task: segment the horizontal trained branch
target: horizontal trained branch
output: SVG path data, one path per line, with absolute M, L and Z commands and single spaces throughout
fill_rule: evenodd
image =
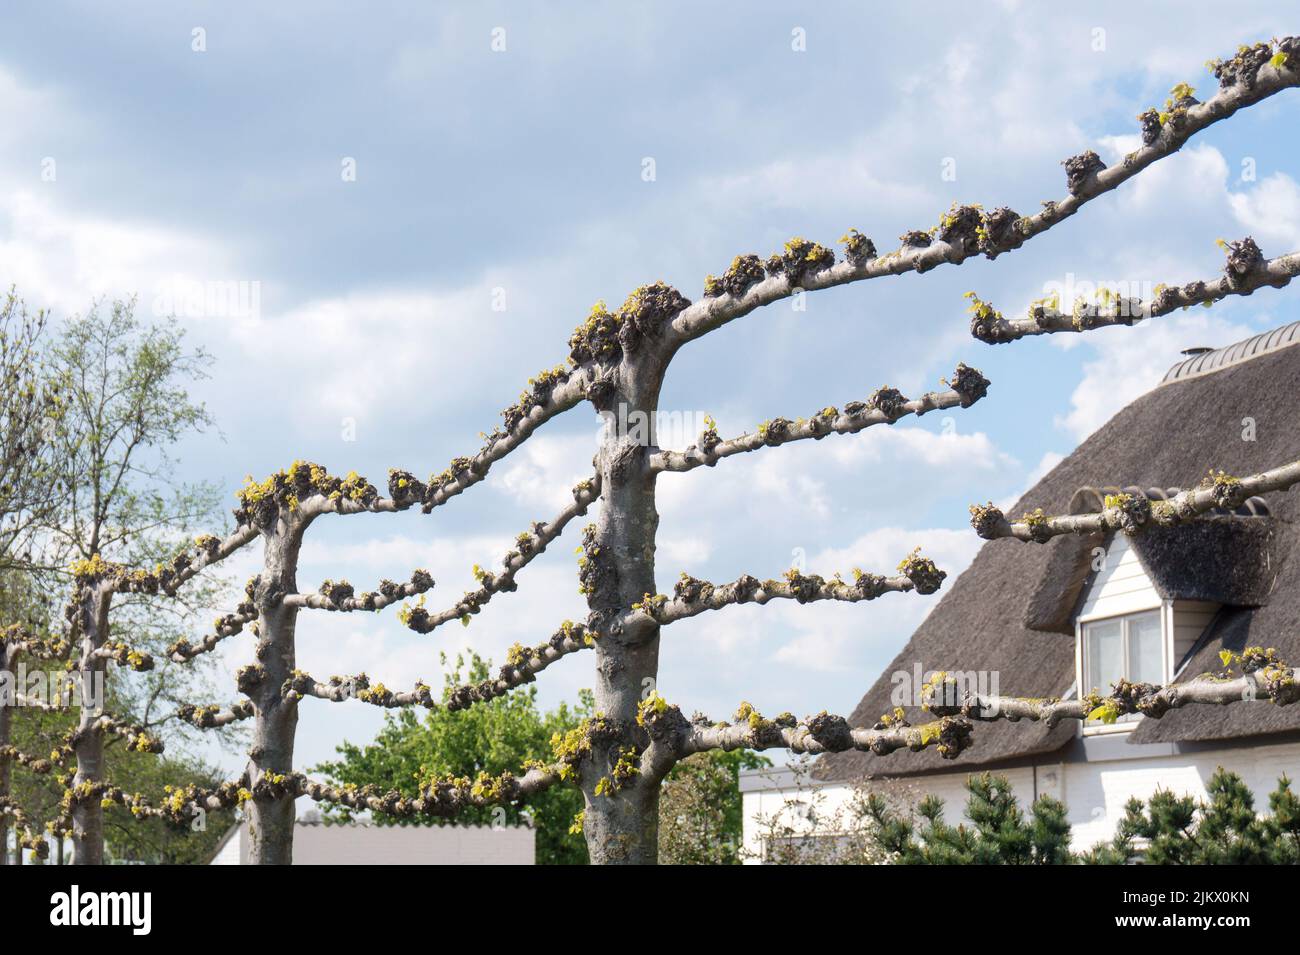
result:
M 1123 716 L 1135 714 L 1159 719 L 1169 711 L 1191 705 L 1226 705 L 1267 700 L 1279 706 L 1300 702 L 1300 681 L 1295 670 L 1282 661 L 1275 650 L 1252 647 L 1238 655 L 1226 650 L 1221 654 L 1225 667 L 1237 666 L 1239 676 L 1205 674 L 1187 682 L 1159 686 L 1119 680 L 1105 696 L 1094 690 L 1074 700 L 1017 698 L 964 692 L 956 677 L 943 671 L 932 675 L 922 689 L 923 707 L 938 718 L 918 725 L 908 723 L 901 706 L 869 728 L 851 727 L 843 717 L 822 713 L 799 720 L 787 712 L 768 720 L 746 702 L 738 709 L 733 722 L 714 723 L 699 715 L 688 721 L 677 708 L 655 694 L 643 701 L 637 718 L 651 739 L 643 760 L 662 773 L 673 762 L 707 750 L 784 749 L 807 754 L 861 750 L 884 756 L 904 748 L 916 752 L 933 747 L 944 759 L 953 759 L 974 743 L 974 723 L 1004 719 L 1010 722 L 1043 720 L 1049 727 L 1064 719 L 1112 723 Z
M 86 725 L 70 731 L 67 736 L 68 754 L 70 756 L 78 738 L 83 734 L 89 732 L 118 736 L 127 742 L 128 750 L 145 753 L 159 754 L 164 752 L 164 742 L 152 734 L 144 727 L 131 721 L 106 714 L 102 714 Z
M 87 660 L 99 660 L 112 661 L 138 672 L 148 672 L 154 668 L 154 661 L 151 654 L 146 651 L 139 650 L 119 641 L 108 641 L 88 654 Z
M 1015 248 L 1070 217 L 1090 201 L 1117 188 L 1159 160 L 1177 152 L 1195 134 L 1249 106 L 1300 84 L 1300 38 L 1291 37 L 1241 48 L 1233 58 L 1214 65 L 1221 87 L 1207 102 L 1197 102 L 1185 84 L 1175 87 L 1175 96 L 1162 114 L 1150 109 L 1140 117 L 1144 144 L 1109 167 L 1091 150 L 1065 160 L 1068 196 L 1044 202 L 1040 212 L 1025 217 L 1004 206 L 987 213 L 975 205 L 954 205 L 935 228 L 906 232 L 901 249 L 881 256 L 870 239 L 853 229 L 840 240 L 846 247 L 846 259 L 837 263 L 831 249 L 800 238 L 790 240 L 783 251 L 763 261 L 754 255 L 737 256 L 723 276 L 706 280 L 706 297 L 673 317 L 666 336 L 672 346 L 693 340 L 760 307 L 803 292 L 909 272 L 923 273 L 942 264 L 959 264 L 977 253 L 991 258 Z
M 1150 526 L 1171 526 L 1186 522 L 1217 509 L 1230 510 L 1238 508 L 1251 497 L 1268 492 L 1288 489 L 1300 482 L 1300 460 L 1264 472 L 1240 478 L 1211 470 L 1197 487 L 1185 490 L 1164 501 L 1152 501 L 1142 495 L 1123 493 L 1107 495 L 1103 511 L 1048 517 L 1041 508 L 1024 515 L 1020 522 L 1012 522 L 992 503 L 970 506 L 972 528 L 984 539 L 1010 538 L 1041 543 L 1065 534 L 1091 534 L 1119 530 L 1133 535 Z
M 0 628 L 0 660 L 8 653 L 23 653 L 43 659 L 62 659 L 67 655 L 71 645 L 65 637 L 54 635 L 40 635 L 19 624 Z
M 335 612 L 378 611 L 401 600 L 424 594 L 436 585 L 427 570 L 416 569 L 407 583 L 397 584 L 389 580 L 382 580 L 375 591 L 357 594 L 353 586 L 345 580 L 325 580 L 316 593 L 287 594 L 282 600 L 283 605 L 289 607 L 317 609 Z
M 515 803 L 548 789 L 561 781 L 561 773 L 554 767 L 534 766 L 517 776 L 507 773 L 494 776 L 483 772 L 474 777 L 430 777 L 420 780 L 420 793 L 413 798 L 394 791 L 381 791 L 373 787 L 338 787 L 311 780 L 300 774 L 294 774 L 281 783 L 290 794 L 306 796 L 314 801 L 339 805 L 353 810 L 374 812 L 400 818 L 430 817 L 449 818 L 471 808 Z
M 12 745 L 0 746 L 0 759 L 6 759 L 15 764 L 20 766 L 37 775 L 46 775 L 59 766 L 59 761 L 53 760 L 46 756 L 37 756 L 23 751 Z
M 853 570 L 854 581 L 849 583 L 836 574 L 829 580 L 817 575 L 807 575 L 794 568 L 787 571 L 781 580 L 760 580 L 745 574 L 733 582 L 718 585 L 683 574 L 675 586 L 672 600 L 665 595 L 647 595 L 631 609 L 635 612 L 649 617 L 659 624 L 668 624 L 727 606 L 747 603 L 764 604 L 774 599 L 792 599 L 801 604 L 828 600 L 854 602 L 874 599 L 886 593 L 915 591 L 923 596 L 937 592 L 947 575 L 929 559 L 919 555 L 919 549 L 903 559 L 899 566 L 899 575 L 889 577 Z
M 213 633 L 206 635 L 195 645 L 183 637 L 168 647 L 168 658 L 174 662 L 185 663 L 205 653 L 213 651 L 223 641 L 242 632 L 245 626 L 257 620 L 258 613 L 252 603 L 242 605 L 235 613 L 224 615 L 215 622 Z
M 800 720 L 786 712 L 768 720 L 746 702 L 740 706 L 732 722 L 712 722 L 700 715 L 688 721 L 677 707 L 655 694 L 643 701 L 637 718 L 653 740 L 646 753 L 647 762 L 677 761 L 693 754 L 712 750 L 765 749 L 787 749 L 804 755 L 859 750 L 884 755 L 903 749 L 918 751 L 934 745 L 947 758 L 953 758 L 969 745 L 972 723 L 961 716 L 946 717 L 923 726 L 898 724 L 869 729 L 851 727 L 845 718 L 824 712 Z
M 202 706 L 191 704 L 181 704 L 176 711 L 177 718 L 200 729 L 219 728 L 250 718 L 256 714 L 252 701 L 241 701 L 224 709 L 217 704 Z
M 496 678 L 456 686 L 446 689 L 441 700 L 435 699 L 429 685 L 418 681 L 411 691 L 393 691 L 381 683 L 372 683 L 365 673 L 347 677 L 334 676 L 323 683 L 297 670 L 284 687 L 284 698 L 294 700 L 309 696 L 333 702 L 343 702 L 352 699 L 387 709 L 418 705 L 430 710 L 442 709 L 454 711 L 503 696 L 512 690 L 535 680 L 536 675 L 563 657 L 595 645 L 595 637 L 585 626 L 566 621 L 546 643 L 533 647 L 516 644 L 509 649 L 506 664 L 501 667 Z
M 83 783 L 67 791 L 69 801 L 99 799 L 103 805 L 120 804 L 138 818 L 161 818 L 178 825 L 189 825 L 197 813 L 236 808 L 252 800 L 272 800 L 305 796 L 315 801 L 402 818 L 429 817 L 448 818 L 470 808 L 514 803 L 549 788 L 562 779 L 557 768 L 538 765 L 527 768 L 521 775 L 479 773 L 475 778 L 429 775 L 419 780 L 419 793 L 413 797 L 394 791 L 381 791 L 374 787 L 332 786 L 295 772 L 284 774 L 264 773 L 250 785 L 248 776 L 208 789 L 193 786 L 164 788 L 164 798 L 156 801 L 104 783 Z
M 196 538 L 193 546 L 175 554 L 167 564 L 160 564 L 152 570 L 134 569 L 104 560 L 99 554 L 74 562 L 69 571 L 78 585 L 97 585 L 109 593 L 132 593 L 175 596 L 181 585 L 196 577 L 202 570 L 224 559 L 256 539 L 258 535 L 257 528 L 242 521 L 238 528 L 223 539 L 212 535 L 203 535 Z
M 989 382 L 978 371 L 959 363 L 946 391 L 927 393 L 916 399 L 907 399 L 896 389 L 886 386 L 877 390 L 865 402 L 851 401 L 841 410 L 831 406 L 806 419 L 791 420 L 780 417 L 763 423 L 756 432 L 725 440 L 720 439 L 712 419 L 695 444 L 682 451 L 658 451 L 651 456 L 649 467 L 652 472 L 685 472 L 701 466 L 712 466 L 722 459 L 733 455 L 807 439 L 819 440 L 830 434 L 852 434 L 874 425 L 891 424 L 910 414 L 920 416 L 930 411 L 955 407 L 967 408 L 986 395 Z
M 49 844 L 40 830 L 32 827 L 29 818 L 22 808 L 9 796 L 0 796 L 0 814 L 12 819 L 15 826 L 18 845 L 33 852 L 38 859 L 45 860 L 49 854 Z M 0 851 L 7 851 L 7 847 L 0 847 Z
M 1009 697 L 967 692 L 956 677 L 943 671 L 932 675 L 921 692 L 924 708 L 940 717 L 959 716 L 978 721 L 1042 721 L 1050 727 L 1063 720 L 1113 722 L 1123 715 L 1140 715 L 1158 719 L 1170 711 L 1191 705 L 1228 705 L 1240 702 L 1270 701 L 1280 706 L 1300 702 L 1300 683 L 1295 670 L 1282 661 L 1276 650 L 1250 646 L 1238 654 L 1224 649 L 1220 655 L 1227 673 L 1219 675 L 1204 674 L 1182 683 L 1171 683 L 1163 686 L 1119 680 L 1108 695 L 1101 695 L 1095 688 L 1075 699 Z
M 1124 297 L 1103 288 L 1093 300 L 1078 298 L 1069 312 L 1062 312 L 1058 294 L 1031 304 L 1025 318 L 1009 319 L 973 293 L 969 293 L 972 336 L 989 344 L 1007 343 L 1028 336 L 1065 332 L 1080 332 L 1116 325 L 1128 326 L 1149 318 L 1158 317 L 1196 305 L 1210 305 L 1231 296 L 1247 296 L 1262 288 L 1282 288 L 1300 273 L 1300 251 L 1266 261 L 1253 239 L 1248 237 L 1238 242 L 1223 243 L 1228 256 L 1224 276 L 1215 280 L 1191 282 L 1178 287 L 1157 286 L 1153 298 L 1149 301 Z

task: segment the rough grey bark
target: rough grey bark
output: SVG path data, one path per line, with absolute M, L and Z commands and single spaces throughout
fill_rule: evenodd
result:
M 1136 534 L 1151 526 L 1171 526 L 1189 521 L 1216 509 L 1235 509 L 1255 495 L 1288 489 L 1300 482 L 1300 460 L 1253 475 L 1238 477 L 1211 470 L 1206 478 L 1199 486 L 1182 491 L 1166 501 L 1151 501 L 1139 494 L 1121 493 L 1108 496 L 1102 511 L 1075 515 L 1049 516 L 1040 511 L 1024 515 L 1020 522 L 1010 522 L 1000 509 L 991 504 L 971 506 L 971 525 L 983 539 L 1013 538 L 1025 542 L 1045 542 L 1054 537 L 1068 534 L 1081 535 L 1112 531 Z
M 102 688 L 106 685 L 107 659 L 99 652 L 107 641 L 112 590 L 104 581 L 97 580 L 81 585 L 76 611 L 81 640 L 79 668 L 82 686 L 78 727 L 73 743 L 77 764 L 71 805 L 73 861 L 77 865 L 101 865 L 104 860 L 103 810 L 98 791 L 104 780 L 104 747 L 102 730 L 95 724 L 103 714 Z M 95 705 L 90 705 L 93 696 Z
M 250 698 L 255 712 L 253 743 L 249 752 L 248 777 L 255 795 L 247 804 L 253 864 L 291 864 L 296 801 L 292 794 L 268 793 L 256 783 L 288 776 L 293 773 L 293 755 L 298 714 L 297 699 L 286 697 L 282 688 L 292 679 L 296 665 L 295 632 L 299 607 L 285 602 L 284 597 L 297 592 L 296 567 L 303 534 L 311 518 L 281 515 L 277 521 L 263 531 L 264 545 L 263 570 L 254 587 L 254 601 L 258 610 L 258 638 L 255 663 L 239 671 L 240 690 Z
M 971 335 L 989 344 L 1012 342 L 1024 337 L 1055 333 L 1078 333 L 1115 325 L 1131 325 L 1196 305 L 1209 305 L 1231 296 L 1248 296 L 1263 288 L 1283 288 L 1300 274 L 1300 251 L 1266 260 L 1252 238 L 1247 237 L 1237 242 L 1225 243 L 1227 258 L 1224 275 L 1210 280 L 1197 280 L 1178 287 L 1164 287 L 1149 300 L 1122 297 L 1117 294 L 1104 294 L 1096 301 L 1077 301 L 1069 312 L 1061 311 L 1060 302 L 1042 301 L 1031 304 L 1026 318 L 1010 319 L 970 292 Z
M 612 732 L 592 734 L 592 759 L 584 766 L 580 777 L 585 799 L 584 828 L 591 861 L 600 864 L 653 864 L 658 860 L 658 778 L 644 772 L 610 792 L 595 794 L 600 779 L 610 778 L 624 748 L 644 746 L 636 720 L 641 699 L 656 690 L 660 626 L 648 617 L 628 619 L 625 610 L 646 596 L 656 594 L 655 553 L 659 517 L 655 501 L 656 473 L 649 467 L 654 421 L 669 353 L 646 348 L 625 357 L 614 371 L 609 399 L 592 401 L 606 416 L 606 426 L 596 460 L 602 488 L 602 504 L 587 558 L 590 576 L 588 599 L 591 625 L 598 630 L 595 704 Z

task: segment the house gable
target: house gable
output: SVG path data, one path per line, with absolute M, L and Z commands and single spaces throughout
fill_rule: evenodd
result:
M 1192 375 L 1176 376 L 1123 409 L 1034 486 L 1007 513 L 1068 513 L 1081 487 L 1195 487 L 1211 464 L 1231 474 L 1252 474 L 1300 457 L 1300 349 L 1292 345 L 1252 351 L 1249 360 L 1203 361 Z M 891 709 L 892 674 L 921 668 L 998 672 L 1001 693 L 1025 696 L 1065 696 L 1076 679 L 1076 641 L 1073 622 L 1090 564 L 1081 540 L 1060 538 L 1044 546 L 1001 539 L 985 543 L 968 569 L 944 589 L 941 600 L 882 674 L 863 673 L 865 680 L 878 677 L 849 718 L 853 725 L 870 726 Z M 1286 659 L 1300 659 L 1300 564 L 1287 556 L 1296 536 L 1300 493 L 1268 495 L 1269 517 L 1230 517 L 1225 530 L 1240 543 L 1267 543 L 1253 552 L 1268 575 L 1185 574 L 1190 559 L 1176 556 L 1188 544 L 1156 527 L 1126 543 L 1151 562 L 1142 568 L 1159 595 L 1192 614 L 1172 625 L 1170 659 L 1177 680 L 1220 670 L 1219 651 L 1249 645 L 1274 646 Z M 931 751 L 884 756 L 855 752 L 823 755 L 814 772 L 825 780 L 972 770 L 1056 752 L 1076 738 L 1077 728 L 1059 722 L 1055 727 L 997 722 L 978 726 L 973 746 L 950 761 Z M 1227 707 L 1189 707 L 1140 722 L 1129 743 L 1243 739 L 1300 731 L 1300 708 L 1264 704 Z M 1215 518 L 1194 530 L 1201 553 L 1189 563 L 1200 569 L 1210 557 L 1230 569 L 1242 563 L 1216 539 Z M 905 714 L 912 723 L 924 722 L 930 715 L 916 706 Z M 1248 417 L 1257 440 L 1242 440 L 1242 421 Z M 1231 592 L 1210 592 L 1204 585 L 1232 582 Z M 1224 604 L 1203 628 L 1207 604 Z M 1111 593 L 1121 598 L 1118 561 Z

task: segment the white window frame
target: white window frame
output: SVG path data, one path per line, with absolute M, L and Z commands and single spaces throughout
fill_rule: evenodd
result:
M 1164 600 L 1158 605 L 1120 614 L 1096 614 L 1079 617 L 1076 621 L 1076 683 L 1081 696 L 1094 690 L 1085 680 L 1088 669 L 1086 633 L 1090 625 L 1120 620 L 1122 625 L 1123 657 L 1126 667 L 1128 659 L 1128 622 L 1136 618 L 1155 615 L 1160 624 L 1161 672 L 1160 679 L 1162 684 L 1170 681 L 1171 658 L 1174 629 L 1172 625 L 1172 601 Z M 1103 735 L 1130 732 L 1137 724 L 1137 719 L 1122 719 L 1113 724 L 1079 722 L 1081 735 Z M 1103 695 L 1109 691 L 1109 687 L 1096 687 Z

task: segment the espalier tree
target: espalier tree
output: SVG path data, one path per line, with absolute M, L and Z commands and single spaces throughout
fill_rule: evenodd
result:
M 252 720 L 253 739 L 244 776 L 212 790 L 178 789 L 161 797 L 127 793 L 105 782 L 94 743 L 77 740 L 65 815 L 52 826 L 72 830 L 78 862 L 98 859 L 104 804 L 186 823 L 197 810 L 242 805 L 250 820 L 254 862 L 289 863 L 295 800 L 300 797 L 398 817 L 453 817 L 465 807 L 522 801 L 548 786 L 577 785 L 584 794 L 583 828 L 593 862 L 655 863 L 659 786 L 676 762 L 712 749 L 783 749 L 811 754 L 858 749 L 880 754 L 931 747 L 953 758 L 971 743 L 980 720 L 1113 719 L 1133 712 L 1157 717 L 1173 707 L 1255 700 L 1288 704 L 1300 698 L 1294 671 L 1272 651 L 1254 648 L 1223 661 L 1232 673 L 1164 687 L 1120 682 L 1110 692 L 1067 701 L 961 696 L 952 680 L 940 674 L 925 690 L 934 720 L 916 727 L 890 715 L 871 728 L 856 728 L 836 715 L 765 717 L 743 703 L 731 723 L 687 717 L 655 691 L 662 629 L 682 619 L 744 603 L 872 600 L 890 593 L 934 594 L 946 575 L 918 551 L 904 557 L 895 574 L 824 578 L 791 570 L 780 579 L 711 583 L 685 575 L 664 595 L 656 578 L 657 482 L 749 452 L 859 431 L 939 409 L 968 407 L 985 396 L 989 383 L 976 369 L 960 363 L 942 390 L 909 399 L 893 388 L 795 420 L 776 418 L 739 437 L 723 438 L 712 425 L 685 451 L 657 448 L 652 428 L 664 379 L 678 350 L 765 305 L 816 290 L 997 256 L 1021 247 L 1180 148 L 1199 131 L 1300 82 L 1300 38 L 1248 46 L 1211 66 L 1220 88 L 1202 103 L 1181 83 L 1164 106 L 1141 114 L 1142 146 L 1109 167 L 1092 151 L 1065 160 L 1067 195 L 1032 214 L 955 204 L 932 229 L 910 231 L 885 255 L 857 229 L 844 235 L 842 259 L 826 246 L 796 237 L 768 259 L 740 254 L 721 275 L 706 278 L 703 298 L 693 303 L 662 282 L 639 288 L 613 313 L 599 303 L 571 337 L 568 364 L 539 374 L 478 451 L 424 482 L 403 469 L 390 472 L 385 494 L 356 474 L 338 477 L 302 461 L 240 491 L 235 530 L 224 538 L 200 537 L 195 547 L 152 571 L 132 570 L 93 557 L 80 563 L 68 618 L 81 669 L 109 659 L 141 667 L 151 663 L 110 635 L 110 603 L 117 592 L 173 595 L 204 568 L 255 542 L 262 543 L 262 569 L 248 584 L 245 600 L 198 643 L 178 642 L 168 656 L 181 665 L 247 629 L 256 639 L 253 660 L 237 672 L 241 700 L 230 706 L 187 706 L 184 716 L 200 728 Z M 471 487 L 547 422 L 587 401 L 608 420 L 590 477 L 573 488 L 573 502 L 555 517 L 526 529 L 496 572 L 475 568 L 479 587 L 435 612 L 423 604 L 433 582 L 425 571 L 362 593 L 345 581 L 326 581 L 317 592 L 300 592 L 295 572 L 305 533 L 325 516 L 437 509 Z M 554 741 L 552 758 L 500 776 L 424 779 L 418 796 L 326 785 L 296 771 L 293 756 L 299 701 L 305 696 L 391 707 L 462 708 L 507 693 L 564 656 L 589 652 L 594 659 L 596 715 Z M 515 589 L 521 571 L 599 500 L 599 518 L 582 532 L 579 578 L 590 611 L 584 623 L 566 622 L 537 647 L 514 646 L 497 677 L 435 696 L 427 684 L 397 691 L 362 676 L 318 680 L 295 667 L 295 636 L 300 613 L 377 611 L 406 600 L 398 620 L 420 634 L 479 613 L 497 593 Z M 1157 291 L 1150 302 L 1102 294 L 1063 313 L 1057 300 L 1036 303 L 1025 318 L 1007 318 L 972 293 L 972 333 L 984 343 L 1139 322 L 1180 308 L 1285 285 L 1300 272 L 1300 252 L 1268 260 L 1250 238 L 1226 244 L 1223 275 Z M 1098 513 L 1057 517 L 1036 513 L 1012 521 L 991 505 L 971 508 L 978 534 L 1040 543 L 1062 534 L 1174 524 L 1300 482 L 1300 461 L 1242 478 L 1221 473 L 1163 503 L 1118 493 Z M 135 731 L 103 716 L 84 735 Z M 151 740 L 137 733 L 134 745 L 149 749 Z

